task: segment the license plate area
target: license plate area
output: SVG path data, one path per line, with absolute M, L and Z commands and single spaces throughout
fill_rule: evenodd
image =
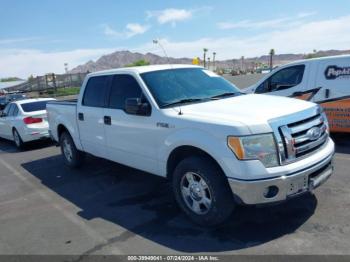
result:
M 289 182 L 287 190 L 288 190 L 287 193 L 288 196 L 297 194 L 302 193 L 308 190 L 308 180 L 309 182 L 308 176 L 305 175 L 305 176 L 296 177 Z

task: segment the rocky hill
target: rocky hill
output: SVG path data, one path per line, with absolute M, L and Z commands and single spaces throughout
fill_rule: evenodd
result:
M 88 61 L 87 63 L 78 66 L 70 71 L 72 73 L 79 73 L 92 72 L 114 68 L 122 67 L 142 59 L 147 61 L 151 64 L 168 64 L 169 62 L 173 64 L 192 64 L 192 58 L 169 58 L 163 57 L 150 53 L 143 54 L 139 53 L 135 53 L 128 51 L 118 51 L 103 56 L 95 61 Z M 350 50 L 329 50 L 327 51 L 319 51 L 308 55 L 302 54 L 278 54 L 274 56 L 274 64 L 277 65 L 283 64 L 297 60 L 303 59 L 307 56 L 317 57 L 324 56 L 347 54 L 350 54 Z M 216 61 L 216 66 L 222 68 L 240 67 L 242 63 L 242 59 L 232 59 L 230 60 Z M 246 58 L 243 61 L 245 68 L 250 67 L 254 63 L 262 63 L 268 64 L 269 56 L 265 55 L 260 57 Z

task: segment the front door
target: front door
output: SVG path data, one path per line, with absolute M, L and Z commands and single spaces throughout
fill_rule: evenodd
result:
M 301 64 L 302 65 L 294 65 L 289 67 L 283 68 L 272 75 L 264 81 L 256 88 L 255 93 L 261 94 L 265 94 L 281 96 L 294 97 L 303 99 L 302 95 L 304 90 L 307 83 L 307 78 L 305 75 L 305 65 Z
M 134 115 L 126 113 L 125 108 L 125 103 L 128 98 L 137 98 L 146 101 L 141 88 L 134 76 L 126 74 L 118 74 L 114 76 L 110 90 L 108 108 L 105 109 L 105 117 L 108 121 L 105 126 L 108 154 L 109 159 L 123 164 L 153 173 L 158 173 L 156 140 L 157 136 L 156 119 L 151 115 Z

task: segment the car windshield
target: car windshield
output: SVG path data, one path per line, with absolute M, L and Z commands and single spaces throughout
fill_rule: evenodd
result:
M 46 101 L 42 101 L 26 103 L 21 104 L 21 106 L 24 112 L 30 112 L 46 110 L 46 106 L 49 101 L 47 99 Z
M 201 68 L 182 68 L 180 69 L 174 69 L 164 70 L 142 73 L 141 76 L 143 80 L 149 89 L 159 106 L 162 108 L 177 104 L 188 103 L 193 103 L 215 99 L 220 99 L 226 97 L 233 96 L 241 94 L 238 88 L 226 80 L 212 72 Z

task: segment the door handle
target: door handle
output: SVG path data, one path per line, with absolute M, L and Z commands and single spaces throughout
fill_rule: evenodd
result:
M 80 121 L 84 121 L 84 114 L 82 113 L 78 113 L 78 118 Z
M 111 117 L 109 116 L 104 116 L 104 124 L 108 125 L 112 125 L 111 124 L 112 120 L 111 122 Z

